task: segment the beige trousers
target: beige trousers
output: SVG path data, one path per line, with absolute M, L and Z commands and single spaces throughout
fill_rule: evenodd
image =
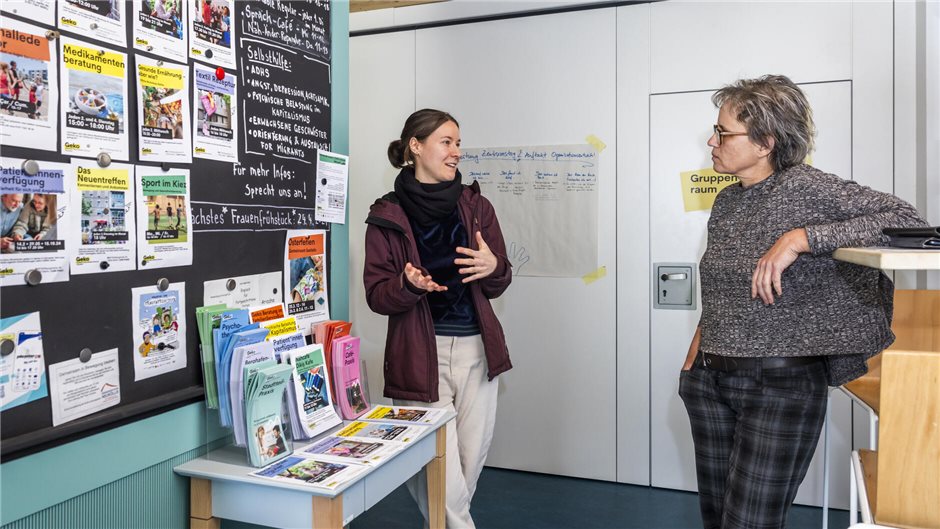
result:
M 443 408 L 456 411 L 456 419 L 447 424 L 446 463 L 446 525 L 448 529 L 476 528 L 468 510 L 492 440 L 497 406 L 498 379 L 487 381 L 487 364 L 480 335 L 465 337 L 436 336 L 439 365 L 439 401 L 430 404 L 418 401 L 394 400 L 395 405 Z M 407 482 L 407 488 L 418 504 L 427 525 L 428 515 L 426 474 L 422 470 Z

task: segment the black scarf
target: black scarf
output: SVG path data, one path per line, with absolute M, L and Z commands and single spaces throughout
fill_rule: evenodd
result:
M 399 201 L 409 218 L 423 225 L 434 223 L 450 216 L 456 207 L 457 202 L 462 191 L 461 175 L 458 170 L 453 181 L 430 184 L 421 183 L 416 180 L 414 168 L 410 167 L 404 167 L 395 180 L 394 189 Z

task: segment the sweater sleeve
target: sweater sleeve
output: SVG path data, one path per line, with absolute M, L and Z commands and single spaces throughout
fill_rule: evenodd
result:
M 375 225 L 369 224 L 366 231 L 365 260 L 363 278 L 367 302 L 372 311 L 384 315 L 390 315 L 402 313 L 412 309 L 422 297 L 423 293 L 417 293 L 407 287 L 403 269 L 393 262 L 388 234 Z
M 890 227 L 919 227 L 927 224 L 912 205 L 893 195 L 877 191 L 852 181 L 843 180 L 833 175 L 826 175 L 820 179 L 816 188 L 818 199 L 826 210 L 832 220 L 828 222 L 805 226 L 810 249 L 813 255 L 820 255 L 830 253 L 841 247 L 859 247 L 888 245 L 888 237 L 882 233 L 882 229 Z
M 492 274 L 480 280 L 480 286 L 483 293 L 488 299 L 494 299 L 500 296 L 508 287 L 512 279 L 512 267 L 507 255 L 506 246 L 494 208 L 489 201 L 481 197 L 483 201 L 481 216 L 482 237 L 497 259 L 497 266 Z

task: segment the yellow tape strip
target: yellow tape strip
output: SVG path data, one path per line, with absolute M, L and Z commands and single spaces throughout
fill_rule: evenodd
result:
M 586 137 L 586 142 L 592 145 L 598 152 L 602 152 L 606 148 L 606 144 L 601 140 L 597 137 L 592 134 Z
M 602 266 L 596 270 L 581 277 L 586 285 L 590 284 L 606 276 L 607 274 L 606 266 Z

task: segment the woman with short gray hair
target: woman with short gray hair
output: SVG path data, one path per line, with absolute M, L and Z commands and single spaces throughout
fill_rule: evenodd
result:
M 785 76 L 769 75 L 738 81 L 717 91 L 711 99 L 720 112 L 709 141 L 715 171 L 738 176 L 739 182 L 723 189 L 716 197 L 708 225 L 708 245 L 700 263 L 703 311 L 680 376 L 679 390 L 690 419 L 704 528 L 785 528 L 787 514 L 814 453 L 825 416 L 828 385 L 841 385 L 867 372 L 866 361 L 895 340 L 890 328 L 894 284 L 881 271 L 833 260 L 832 252 L 839 247 L 887 245 L 882 228 L 926 225 L 914 207 L 896 197 L 829 174 L 803 163 L 812 150 L 815 131 L 811 109 L 801 89 Z

